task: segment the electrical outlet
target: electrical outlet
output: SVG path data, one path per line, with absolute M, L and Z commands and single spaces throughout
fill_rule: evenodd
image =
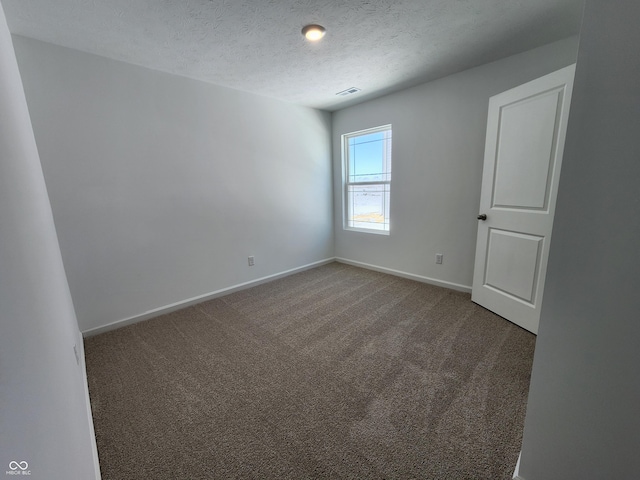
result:
M 250 266 L 254 266 L 255 262 L 254 256 L 249 256 L 248 259 L 248 265 Z
M 442 264 L 443 262 L 443 254 L 436 254 L 435 259 L 435 263 L 438 264 Z

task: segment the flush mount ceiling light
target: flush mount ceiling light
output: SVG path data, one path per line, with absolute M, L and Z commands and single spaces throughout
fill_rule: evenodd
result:
M 326 29 L 320 25 L 314 24 L 310 24 L 312 25 L 307 25 L 302 29 L 302 33 L 308 41 L 317 41 L 321 39 L 326 33 Z

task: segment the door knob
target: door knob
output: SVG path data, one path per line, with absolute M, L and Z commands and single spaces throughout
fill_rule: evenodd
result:
M 477 219 L 480 220 L 485 221 L 487 219 L 487 215 L 485 214 L 481 214 L 477 216 Z

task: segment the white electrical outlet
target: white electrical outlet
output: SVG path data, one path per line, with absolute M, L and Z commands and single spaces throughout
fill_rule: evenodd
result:
M 436 254 L 435 259 L 435 263 L 438 264 L 442 264 L 443 262 L 443 254 Z
M 248 259 L 248 265 L 250 266 L 254 266 L 255 262 L 254 256 L 249 256 Z

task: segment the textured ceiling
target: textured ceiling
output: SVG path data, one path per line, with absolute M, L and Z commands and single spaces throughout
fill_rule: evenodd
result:
M 577 34 L 579 30 L 583 0 L 365 0 L 359 1 L 313 0 L 1 0 L 12 33 L 151 68 L 312 107 L 334 110 L 402 88 L 440 77 Z M 308 23 L 318 23 L 326 27 L 328 33 L 320 43 L 312 44 L 304 40 L 299 30 Z M 346 97 L 335 96 L 338 92 L 354 86 L 362 92 Z

